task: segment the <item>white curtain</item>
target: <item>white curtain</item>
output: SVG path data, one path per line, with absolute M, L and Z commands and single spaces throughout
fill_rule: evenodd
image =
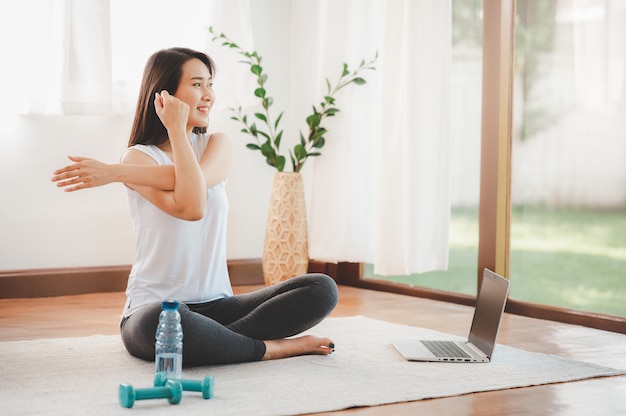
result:
M 3 55 L 11 58 L 11 78 L 17 81 L 8 89 L 16 99 L 8 111 L 21 114 L 109 115 L 114 114 L 132 114 L 144 65 L 149 55 L 160 49 L 175 46 L 184 46 L 200 50 L 205 48 L 211 2 L 206 0 L 137 0 L 133 1 L 121 0 L 25 0 L 18 2 L 2 2 L 0 9 L 6 21 L 1 33 L 4 39 L 16 39 L 2 44 Z
M 4 101 L 0 106 L 1 112 L 12 114 L 41 114 L 61 112 L 62 71 L 65 10 L 63 1 L 29 0 L 17 2 L 0 2 L 0 14 L 3 18 L 3 22 L 0 26 L 0 35 L 2 39 L 0 46 L 3 60 L 0 72 L 6 80 L 3 93 L 11 98 L 10 102 Z
M 66 0 L 64 14 L 64 37 L 62 69 L 62 93 L 61 100 L 64 114 L 106 114 L 111 111 L 112 97 L 111 25 L 110 6 L 110 0 L 93 0 L 88 2 L 76 0 Z
M 376 72 L 364 74 L 370 82 L 365 86 L 352 86 L 337 97 L 340 114 L 327 123 L 329 131 L 322 157 L 315 159 L 310 218 L 309 254 L 312 259 L 335 262 L 344 261 L 374 263 L 374 273 L 384 275 L 402 275 L 447 269 L 448 258 L 449 198 L 449 74 L 451 54 L 451 2 L 422 0 L 324 0 L 313 3 L 299 0 L 294 8 L 294 38 L 302 38 L 301 24 L 308 19 L 316 19 L 319 46 L 307 50 L 316 53 L 319 64 L 315 69 L 321 93 L 325 85 L 323 78 L 343 60 L 353 65 L 379 51 Z M 314 73 L 302 73 L 301 83 Z
M 221 46 L 221 41 L 213 41 L 213 35 L 209 34 L 206 39 L 205 49 L 217 65 L 216 81 L 214 87 L 217 99 L 214 108 L 216 110 L 241 107 L 245 108 L 257 104 L 257 99 L 250 92 L 255 90 L 256 82 L 247 65 L 242 65 L 234 51 Z M 250 51 L 254 50 L 254 46 L 252 34 L 251 16 L 249 0 L 209 0 L 210 7 L 208 18 L 208 27 L 213 27 L 214 32 L 218 34 L 223 33 L 245 50 Z
M 12 62 L 16 84 L 20 86 L 14 90 L 16 101 L 9 111 L 20 114 L 110 114 L 112 97 L 110 0 L 95 0 L 91 1 L 69 0 L 50 1 L 42 0 L 27 0 L 22 2 L 6 2 L 3 6 L 3 15 L 9 23 L 10 33 L 3 34 L 4 40 L 13 39 L 6 47 L 15 49 L 2 51 L 4 55 L 15 58 Z

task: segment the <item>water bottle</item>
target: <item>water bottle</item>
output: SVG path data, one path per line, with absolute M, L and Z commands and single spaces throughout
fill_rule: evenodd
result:
M 182 345 L 183 334 L 180 315 L 178 310 L 179 304 L 176 300 L 167 300 L 162 302 L 162 310 L 159 317 L 159 322 L 156 333 L 155 354 L 155 372 L 166 372 L 168 378 L 179 379 L 182 377 L 183 343 Z

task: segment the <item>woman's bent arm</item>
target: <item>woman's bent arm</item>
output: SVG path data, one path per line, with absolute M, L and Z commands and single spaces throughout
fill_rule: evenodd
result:
M 174 166 L 174 189 L 170 191 L 165 191 L 152 188 L 129 185 L 165 212 L 175 217 L 187 220 L 197 220 L 203 217 L 206 204 L 206 183 L 201 169 L 190 143 L 185 129 L 190 106 L 164 91 L 155 95 L 155 106 L 157 114 L 166 128 L 168 133 L 169 141 L 172 151 Z M 123 163 L 135 164 L 130 159 L 137 153 L 128 151 L 122 158 Z M 150 157 L 152 165 L 154 161 Z
M 210 138 L 206 148 L 200 160 L 200 166 L 203 172 L 207 189 L 216 185 L 228 177 L 230 173 L 232 156 L 232 147 L 228 136 L 223 133 L 213 133 Z

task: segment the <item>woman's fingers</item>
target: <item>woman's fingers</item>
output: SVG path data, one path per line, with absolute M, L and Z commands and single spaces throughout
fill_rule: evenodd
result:
M 93 160 L 90 158 L 78 156 L 75 156 L 69 155 L 68 158 L 69 159 L 75 162 L 79 162 L 87 160 Z
M 164 90 L 159 93 L 155 93 L 155 108 L 156 112 L 163 124 L 167 128 L 177 128 L 181 126 L 184 128 L 187 122 L 189 111 L 189 106 L 185 103 L 169 93 L 168 91 Z
M 74 191 L 103 185 L 112 181 L 107 175 L 107 165 L 90 158 L 75 156 L 68 156 L 68 158 L 76 163 L 63 167 L 54 171 L 51 181 L 56 183 L 57 187 L 65 188 L 66 193 Z
M 163 100 L 160 94 L 158 92 L 156 93 L 155 94 L 154 103 L 157 114 L 163 109 Z
M 62 190 L 65 192 L 73 192 L 79 190 L 88 188 L 89 187 L 84 184 L 79 184 L 79 185 L 68 187 L 66 187 Z
M 79 169 L 75 167 L 71 167 L 67 166 L 69 167 L 62 168 L 55 171 L 51 179 L 52 182 L 58 182 L 65 179 L 72 178 L 76 177 L 80 175 L 79 170 Z M 57 184 L 58 186 L 62 186 L 63 185 Z
M 85 188 L 90 187 L 90 181 L 88 176 L 82 175 L 77 172 L 70 172 L 56 175 L 52 178 L 52 182 L 56 182 L 56 186 L 62 188 L 67 192 Z M 67 187 L 72 186 L 71 189 Z
M 68 156 L 68 158 L 76 163 L 69 165 L 66 166 L 58 169 L 53 172 L 54 175 L 58 175 L 64 173 L 79 170 L 81 166 L 80 162 L 88 160 L 90 160 L 90 158 L 83 157 L 77 156 Z
M 52 182 L 58 182 L 77 177 L 78 174 L 74 172 L 63 172 L 65 173 L 55 174 L 51 179 Z M 63 186 L 59 183 L 57 183 L 57 186 Z

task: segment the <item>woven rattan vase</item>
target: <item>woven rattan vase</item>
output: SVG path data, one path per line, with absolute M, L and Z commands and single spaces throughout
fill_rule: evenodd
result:
M 300 173 L 288 172 L 276 172 L 271 192 L 265 235 L 262 267 L 266 285 L 271 285 L 295 276 L 306 273 L 308 268 L 308 243 L 306 210 L 302 177 Z

